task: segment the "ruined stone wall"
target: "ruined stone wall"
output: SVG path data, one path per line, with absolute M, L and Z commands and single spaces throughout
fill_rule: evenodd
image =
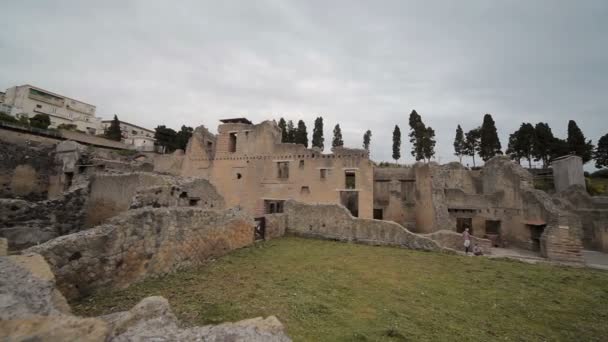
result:
M 374 185 L 373 189 L 374 205 L 374 210 L 380 210 L 382 215 L 382 220 L 392 221 L 400 224 L 404 226 L 415 226 L 416 218 L 415 206 L 416 204 L 416 186 L 414 168 L 374 168 Z
M 50 177 L 54 174 L 54 140 L 46 139 L 30 139 L 30 137 L 16 132 L 2 130 L 2 134 L 0 134 L 0 198 L 19 198 L 33 201 L 46 199 L 49 188 Z
M 265 240 L 270 240 L 276 238 L 282 237 L 285 233 L 287 229 L 287 214 L 264 214 L 265 222 Z
M 56 237 L 78 231 L 85 228 L 86 207 L 88 196 L 88 188 L 84 186 L 65 193 L 60 197 L 50 200 L 35 202 L 13 199 L 0 199 L 0 237 L 8 238 L 10 249 L 15 250 L 21 249 L 50 240 Z
M 557 198 L 562 200 L 567 209 L 577 214 L 581 220 L 583 236 L 582 239 L 583 246 L 588 249 L 604 252 L 608 252 L 608 204 L 608 197 L 590 197 L 583 186 L 577 185 L 573 185 L 557 194 Z
M 153 163 L 153 171 L 163 174 L 175 175 L 177 176 L 181 175 L 182 169 L 182 165 L 184 161 L 184 156 L 183 152 L 179 153 L 175 152 L 171 154 L 158 155 L 154 156 Z
M 101 287 L 124 287 L 151 276 L 161 275 L 186 266 L 198 265 L 210 258 L 224 255 L 232 250 L 246 246 L 253 243 L 253 219 L 243 211 L 231 209 L 222 211 L 171 207 L 173 208 L 148 208 L 132 210 L 110 220 L 106 224 L 70 235 L 62 236 L 26 250 L 45 256 L 57 278 L 58 287 L 64 295 L 70 298 L 81 296 Z
M 168 184 L 167 180 L 161 176 L 149 173 L 131 173 L 127 174 L 97 174 L 91 177 L 90 196 L 87 207 L 86 224 L 89 227 L 99 224 L 112 217 L 117 215 L 122 212 L 128 210 L 131 205 L 132 199 L 138 190 L 147 187 Z
M 204 179 L 194 179 L 166 178 L 167 184 L 148 187 L 137 190 L 131 201 L 130 207 L 131 209 L 144 207 L 148 206 L 157 208 L 159 207 L 182 206 L 198 207 L 205 209 L 223 209 L 225 205 L 224 201 L 217 191 L 214 186 Z
M 422 250 L 439 251 L 443 250 L 436 242 L 428 238 L 413 233 L 396 223 L 387 221 L 355 218 L 342 206 L 334 204 L 322 204 L 314 205 L 288 201 L 285 206 L 285 212 L 287 216 L 287 232 L 293 234 L 301 236 L 376 245 L 397 246 L 406 248 Z

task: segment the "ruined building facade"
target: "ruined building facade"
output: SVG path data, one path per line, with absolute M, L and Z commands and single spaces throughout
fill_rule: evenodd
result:
M 228 207 L 239 206 L 257 216 L 267 213 L 282 212 L 285 200 L 291 199 L 306 203 L 338 203 L 346 206 L 355 217 L 372 218 L 373 188 L 373 167 L 366 150 L 337 148 L 330 154 L 324 154 L 314 149 L 308 149 L 299 144 L 281 143 L 281 132 L 275 122 L 267 121 L 255 125 L 245 119 L 224 120 L 219 127 L 217 136 L 211 134 L 203 127 L 197 128 L 189 144 L 183 160 L 181 176 L 204 178 L 214 184 L 225 200 Z

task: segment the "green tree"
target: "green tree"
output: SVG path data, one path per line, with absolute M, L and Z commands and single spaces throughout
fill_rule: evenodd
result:
M 559 157 L 567 155 L 571 153 L 569 145 L 566 140 L 554 137 L 551 142 L 550 145 L 550 149 L 549 162 L 550 162 Z
M 473 167 L 477 166 L 476 165 L 475 160 L 475 156 L 480 150 L 480 145 L 481 127 L 476 128 L 471 130 L 465 134 L 465 147 L 464 154 L 471 157 L 473 162 Z
M 422 146 L 423 151 L 423 155 L 427 162 L 430 162 L 431 158 L 434 157 L 435 153 L 434 148 L 436 144 L 435 137 L 435 131 L 429 126 L 430 127 L 426 127 L 423 137 L 423 142 Z
M 485 114 L 483 120 L 480 132 L 480 143 L 479 156 L 485 161 L 486 161 L 497 155 L 502 154 L 501 149 L 501 144 L 498 137 L 496 128 L 494 120 L 490 114 Z
M 568 134 L 567 141 L 570 153 L 573 153 L 582 158 L 583 163 L 586 163 L 592 159 L 593 149 L 592 141 L 590 140 L 587 141 L 583 133 L 578 126 L 574 120 L 570 120 L 568 124 Z
M 543 168 L 547 168 L 554 148 L 555 138 L 553 134 L 551 129 L 547 123 L 540 122 L 535 125 L 534 130 L 534 134 L 532 146 L 532 155 L 535 161 L 542 161 Z
M 598 142 L 597 147 L 594 154 L 595 161 L 595 165 L 597 168 L 608 167 L 608 134 L 606 134 L 600 138 Z
M 116 115 L 114 115 L 114 117 L 109 127 L 105 130 L 104 134 L 107 139 L 118 141 L 121 141 L 122 137 L 122 132 L 120 126 L 120 122 Z
M 283 143 L 287 142 L 287 130 L 286 121 L 281 117 L 279 121 L 278 126 L 281 130 L 281 142 Z
M 174 129 L 168 128 L 164 125 L 156 126 L 155 133 L 156 145 L 163 146 L 165 149 L 165 153 L 169 153 L 174 151 L 178 148 L 176 143 L 176 139 L 177 133 Z
M 369 152 L 370 145 L 372 133 L 371 134 L 371 130 L 367 130 L 364 134 L 363 139 L 363 148 Z
M 296 128 L 295 128 L 292 120 L 289 120 L 287 123 L 286 132 L 287 130 L 286 136 L 286 140 L 285 142 L 289 143 L 293 143 L 295 142 Z
M 338 147 L 342 147 L 344 144 L 340 126 L 338 125 L 340 124 L 336 124 L 336 125 L 334 128 L 333 133 L 332 148 Z
M 298 122 L 297 129 L 295 133 L 295 143 L 302 144 L 306 147 L 308 147 L 308 137 L 307 128 L 304 122 L 305 121 L 299 120 Z
M 508 148 L 506 152 L 510 157 L 511 159 L 516 160 L 520 163 L 521 159 L 524 158 L 528 160 L 529 168 L 531 168 L 531 164 L 533 152 L 533 148 L 535 137 L 535 128 L 529 123 L 522 123 L 519 129 L 510 135 Z
M 323 119 L 322 117 L 318 117 L 315 119 L 312 138 L 312 146 L 318 148 L 322 151 L 324 150 L 324 146 Z
M 194 128 L 183 125 L 182 126 L 180 131 L 176 133 L 175 139 L 174 146 L 177 149 L 181 149 L 185 151 L 188 143 L 193 133 L 193 129 Z
M 50 125 L 51 123 L 49 115 L 45 114 L 36 114 L 35 116 L 29 119 L 30 126 L 37 128 L 43 129 L 47 129 Z
M 77 130 L 77 126 L 74 124 L 67 124 L 63 123 L 63 124 L 58 125 L 57 129 L 62 130 L 75 131 Z
M 392 157 L 397 163 L 401 156 L 400 150 L 401 146 L 401 133 L 400 129 L 398 125 L 395 125 L 395 127 L 393 133 Z
M 465 154 L 465 145 L 466 145 L 463 131 L 460 125 L 458 125 L 456 131 L 455 139 L 453 144 L 455 153 L 454 154 L 459 158 L 459 162 L 462 163 L 462 158 Z
M 426 128 L 424 124 L 421 119 L 421 116 L 415 111 L 417 110 L 412 110 L 409 117 L 409 121 L 410 131 L 409 135 L 412 148 L 411 154 L 415 159 L 417 161 L 424 159 L 424 136 L 426 132 Z

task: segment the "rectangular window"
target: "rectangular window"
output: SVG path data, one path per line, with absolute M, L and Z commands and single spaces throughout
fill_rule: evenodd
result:
M 327 178 L 328 174 L 328 169 L 320 169 L 320 178 L 321 180 L 325 180 Z
M 345 188 L 348 189 L 354 189 L 356 188 L 356 184 L 355 171 L 346 171 L 345 174 Z
M 265 209 L 265 213 L 268 214 L 279 213 L 283 213 L 283 210 L 284 200 L 265 200 L 264 203 Z
M 233 153 L 236 152 L 237 138 L 237 133 L 230 133 L 229 138 L 229 152 Z
M 288 179 L 289 177 L 289 162 L 277 162 L 278 175 L 276 176 L 280 179 Z

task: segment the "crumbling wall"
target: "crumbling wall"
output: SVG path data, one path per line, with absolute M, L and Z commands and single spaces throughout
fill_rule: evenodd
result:
M 374 184 L 373 189 L 374 211 L 381 210 L 383 220 L 393 221 L 404 226 L 415 226 L 416 218 L 415 206 L 416 202 L 416 195 L 415 176 L 413 168 L 404 168 L 374 168 Z
M 46 199 L 49 187 L 49 179 L 54 173 L 54 145 L 47 143 L 13 137 L 15 133 L 11 132 L 7 133 L 3 131 L 0 137 L 0 198 L 18 198 L 33 201 L 42 200 Z
M 57 278 L 58 286 L 62 293 L 70 298 L 81 296 L 101 287 L 124 287 L 151 276 L 161 275 L 183 267 L 197 265 L 210 258 L 221 256 L 233 250 L 253 243 L 253 219 L 243 211 L 232 209 L 221 211 L 171 207 L 173 208 L 147 208 L 132 210 L 110 220 L 106 224 L 76 233 L 59 237 L 38 246 L 32 247 L 26 251 L 42 254 L 49 263 Z
M 304 204 L 290 200 L 285 203 L 285 212 L 287 216 L 287 232 L 301 236 L 377 245 L 387 245 L 422 250 L 439 251 L 443 250 L 436 242 L 428 238 L 412 233 L 397 223 L 386 221 L 354 218 L 346 208 L 340 205 L 332 204 Z
M 154 186 L 168 184 L 167 179 L 162 176 L 149 173 L 109 174 L 97 174 L 91 177 L 90 196 L 87 207 L 86 224 L 89 227 L 95 226 L 116 215 L 130 208 L 133 197 L 139 189 Z
M 541 247 L 541 255 L 553 260 L 571 262 L 582 262 L 582 226 L 580 218 L 572 212 L 565 209 L 559 199 L 555 198 L 540 190 L 528 189 L 522 193 L 524 198 L 524 210 L 526 220 L 537 221 L 544 221 L 546 225 L 540 239 Z
M 287 229 L 287 214 L 264 214 L 265 222 L 265 240 L 270 240 L 276 238 L 282 237 L 285 233 Z
M 145 188 L 138 190 L 132 199 L 130 208 L 139 208 L 147 206 L 156 207 L 181 206 L 186 206 L 197 207 L 207 209 L 223 209 L 225 205 L 224 201 L 217 191 L 214 186 L 204 179 L 189 179 L 173 178 L 168 180 L 169 184 L 154 186 Z
M 55 199 L 35 202 L 13 199 L 0 199 L 0 236 L 8 239 L 10 249 L 15 250 L 21 249 L 50 240 L 56 237 L 78 231 L 85 228 L 86 206 L 88 195 L 88 187 L 84 186 L 72 190 Z
M 567 209 L 577 214 L 581 220 L 583 236 L 582 239 L 583 246 L 588 249 L 604 252 L 608 252 L 608 206 L 605 205 L 608 203 L 608 197 L 591 197 L 582 185 L 574 185 L 557 194 L 556 197 L 562 200 Z

